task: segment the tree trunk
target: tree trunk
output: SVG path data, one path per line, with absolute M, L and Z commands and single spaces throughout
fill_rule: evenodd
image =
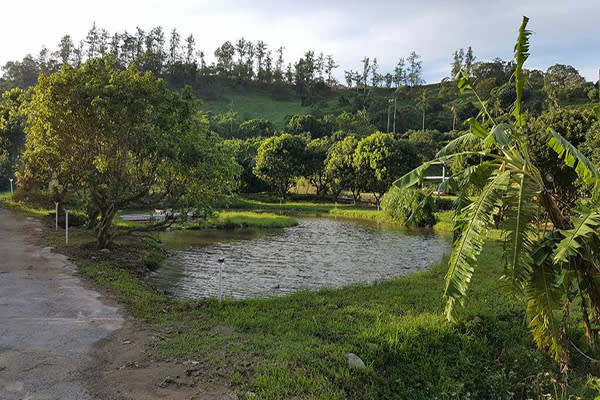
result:
M 543 189 L 541 193 L 541 202 L 543 207 L 547 211 L 551 221 L 556 229 L 571 229 L 572 227 L 570 220 L 564 216 L 558 207 L 551 194 L 547 189 Z
M 97 240 L 97 244 L 99 249 L 103 249 L 108 247 L 111 243 L 112 239 L 112 227 L 113 219 L 115 215 L 117 210 L 115 209 L 114 205 L 110 205 L 106 210 L 101 212 L 100 219 L 96 228 Z
M 395 135 L 396 131 L 396 117 L 397 103 L 397 99 L 395 96 L 394 101 L 394 106 L 393 123 L 393 132 Z

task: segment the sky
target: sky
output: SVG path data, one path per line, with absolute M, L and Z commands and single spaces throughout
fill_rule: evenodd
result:
M 520 1 L 454 0 L 394 0 L 328 0 L 267 1 L 235 0 L 208 1 L 202 0 L 108 0 L 97 1 L 73 0 L 32 1 L 1 1 L 0 12 L 3 16 L 0 26 L 0 66 L 10 60 L 21 59 L 28 53 L 38 54 L 43 45 L 54 51 L 62 35 L 69 34 L 76 40 L 82 39 L 93 23 L 112 32 L 126 30 L 132 33 L 137 26 L 147 31 L 154 26 L 160 25 L 169 32 L 174 26 L 184 38 L 191 33 L 195 36 L 198 49 L 206 52 L 209 63 L 215 49 L 227 40 L 234 41 L 241 37 L 253 41 L 264 40 L 272 50 L 284 45 L 286 61 L 295 61 L 307 50 L 331 54 L 340 66 L 336 75 L 341 79 L 344 70 L 360 70 L 362 57 L 377 58 L 381 73 L 391 71 L 400 57 L 406 57 L 413 50 L 423 57 L 423 77 L 428 82 L 435 82 L 450 74 L 450 64 L 455 50 L 472 46 L 477 60 L 510 59 L 523 14 L 530 18 L 529 28 L 534 32 L 531 39 L 531 56 L 526 67 L 542 69 L 557 63 L 572 65 L 589 80 L 597 81 L 600 64 L 600 41 L 598 0 L 524 0 Z

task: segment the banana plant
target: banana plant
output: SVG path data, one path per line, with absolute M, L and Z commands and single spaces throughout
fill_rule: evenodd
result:
M 563 162 L 574 169 L 584 182 L 595 189 L 591 198 L 583 200 L 577 209 L 565 216 L 543 181 L 541 171 L 531 162 L 531 152 L 536 150 L 529 147 L 523 128 L 525 120 L 522 103 L 522 96 L 526 78 L 523 68 L 529 54 L 529 41 L 528 18 L 524 16 L 514 50 L 515 70 L 511 78 L 516 88 L 516 100 L 512 108 L 512 123 L 496 122 L 485 103 L 477 94 L 467 73 L 462 70 L 457 77 L 460 93 L 471 93 L 477 97 L 481 106 L 480 116 L 467 120 L 469 132 L 447 144 L 432 161 L 425 163 L 396 181 L 394 185 L 401 188 L 411 187 L 421 183 L 425 172 L 434 162 L 462 162 L 464 158 L 475 156 L 480 160 L 479 164 L 456 169 L 440 190 L 458 193 L 454 223 L 454 242 L 445 279 L 445 315 L 450 320 L 456 319 L 456 310 L 464 305 L 469 286 L 481 255 L 485 250 L 484 243 L 498 213 L 502 209 L 502 219 L 499 225 L 504 246 L 504 272 L 500 280 L 511 292 L 527 300 L 526 312 L 533 337 L 540 348 L 549 350 L 565 372 L 568 366 L 568 341 L 564 332 L 570 305 L 577 296 L 581 298 L 582 316 L 587 336 L 591 343 L 597 342 L 597 332 L 592 327 L 591 319 L 600 324 L 600 172 L 586 157 L 558 133 L 552 130 L 535 133 L 549 135 L 548 145 L 557 153 L 557 162 Z M 477 187 L 477 195 L 469 197 L 471 187 Z

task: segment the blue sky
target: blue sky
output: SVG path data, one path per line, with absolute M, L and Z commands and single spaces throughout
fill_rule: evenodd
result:
M 589 80 L 596 80 L 600 63 L 600 41 L 598 0 L 494 1 L 457 0 L 386 1 L 382 0 L 356 1 L 322 1 L 312 0 L 248 1 L 236 0 L 214 1 L 192 0 L 113 0 L 93 1 L 56 0 L 10 2 L 1 5 L 3 21 L 0 25 L 0 64 L 23 57 L 26 53 L 38 53 L 43 45 L 53 50 L 63 34 L 67 33 L 80 40 L 94 23 L 111 31 L 134 30 L 137 25 L 146 30 L 160 24 L 167 30 L 176 27 L 182 35 L 194 34 L 199 49 L 211 56 L 215 48 L 226 40 L 235 40 L 242 36 L 253 41 L 264 40 L 273 49 L 283 45 L 287 61 L 294 61 L 307 50 L 332 54 L 340 65 L 337 75 L 341 77 L 344 69 L 358 69 L 363 56 L 377 57 L 382 72 L 392 69 L 399 57 L 406 57 L 413 49 L 422 56 L 425 80 L 433 83 L 448 75 L 453 52 L 460 47 L 472 46 L 478 60 L 489 60 L 495 57 L 510 59 L 517 29 L 524 14 L 530 17 L 530 29 L 534 31 L 529 68 L 545 69 L 555 63 L 571 64 Z

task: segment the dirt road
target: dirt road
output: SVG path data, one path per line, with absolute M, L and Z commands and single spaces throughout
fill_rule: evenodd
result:
M 8 400 L 43 399 L 85 400 L 94 398 L 87 389 L 87 383 L 95 378 L 98 360 L 93 355 L 93 345 L 107 338 L 124 323 L 118 308 L 101 303 L 99 293 L 85 287 L 73 273 L 74 267 L 61 255 L 54 253 L 50 249 L 35 245 L 29 238 L 41 235 L 41 225 L 36 219 L 16 215 L 0 208 L 0 399 Z
M 185 360 L 153 361 L 146 354 L 152 350 L 155 333 L 114 305 L 76 275 L 76 268 L 63 256 L 43 247 L 43 228 L 40 220 L 22 216 L 0 208 L 0 400 L 155 400 L 159 399 L 180 400 L 236 400 L 236 396 L 222 379 L 214 377 L 210 369 L 189 374 L 189 368 Z

